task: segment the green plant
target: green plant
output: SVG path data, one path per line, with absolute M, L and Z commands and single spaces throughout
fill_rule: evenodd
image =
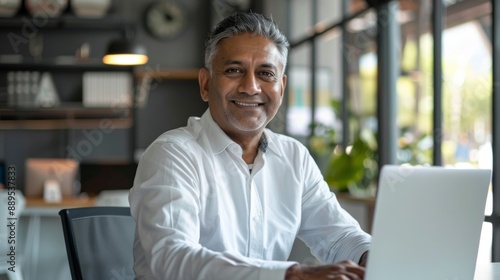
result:
M 328 161 L 325 173 L 325 179 L 330 186 L 335 191 L 347 191 L 349 187 L 354 185 L 362 188 L 366 188 L 373 184 L 376 179 L 378 171 L 376 156 L 377 143 L 373 133 L 367 130 L 363 130 L 355 136 L 352 146 L 343 148 L 339 145 L 336 146 Z
M 377 143 L 375 136 L 369 129 L 362 129 L 360 123 L 362 116 L 351 111 L 349 112 L 351 124 L 351 128 L 357 131 L 354 135 L 352 145 L 343 148 L 339 143 L 341 140 L 333 127 L 320 123 L 316 123 L 312 128 L 314 132 L 314 136 L 309 139 L 309 146 L 313 155 L 322 169 L 325 180 L 333 191 L 343 192 L 355 187 L 359 189 L 372 187 L 377 178 L 378 172 L 378 166 L 376 157 Z M 330 105 L 335 114 L 339 114 L 341 106 L 339 100 L 332 100 Z

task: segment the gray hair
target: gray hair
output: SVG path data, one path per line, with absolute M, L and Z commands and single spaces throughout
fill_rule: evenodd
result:
M 247 33 L 263 36 L 272 41 L 276 46 L 280 54 L 283 68 L 283 72 L 286 68 L 289 43 L 285 35 L 280 30 L 275 22 L 271 19 L 257 13 L 251 13 L 238 12 L 226 18 L 217 24 L 213 31 L 209 35 L 205 43 L 205 67 L 212 73 L 212 62 L 217 50 L 218 43 L 225 38 L 230 38 L 240 34 Z

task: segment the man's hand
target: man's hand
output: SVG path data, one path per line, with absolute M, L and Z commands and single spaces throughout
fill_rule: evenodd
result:
M 312 266 L 302 266 L 298 264 L 291 266 L 287 271 L 285 276 L 285 280 L 320 280 L 324 279 L 341 280 L 360 280 L 364 278 L 365 268 L 351 261 L 345 261 L 330 265 Z

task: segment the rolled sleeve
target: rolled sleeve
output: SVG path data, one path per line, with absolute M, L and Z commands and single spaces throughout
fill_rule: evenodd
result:
M 317 166 L 311 163 L 312 159 L 308 158 L 309 162 L 303 165 L 309 168 L 305 181 L 306 182 L 303 196 L 302 215 L 302 221 L 301 228 L 298 235 L 311 250 L 312 254 L 323 263 L 333 263 L 348 260 L 358 263 L 363 253 L 369 250 L 371 240 L 371 236 L 362 230 L 357 221 L 347 212 L 341 207 L 336 198 L 335 194 L 331 192 L 323 178 Z

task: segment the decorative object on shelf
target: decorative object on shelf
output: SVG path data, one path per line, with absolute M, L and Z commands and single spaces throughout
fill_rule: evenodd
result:
M 71 9 L 76 16 L 83 18 L 101 18 L 105 16 L 110 8 L 113 0 L 71 0 Z
M 11 17 L 15 15 L 16 15 L 20 8 L 22 3 L 22 0 L 0 0 L 0 17 Z
M 111 108 L 128 107 L 132 106 L 132 76 L 130 72 L 87 72 L 83 74 L 83 105 L 86 107 L 107 107 Z
M 189 21 L 187 15 L 186 10 L 179 4 L 175 2 L 167 0 L 161 0 L 155 2 L 147 8 L 144 18 L 145 26 L 146 30 L 154 37 L 161 40 L 169 40 L 181 34 L 185 29 Z
M 86 42 L 82 44 L 77 49 L 75 55 L 76 59 L 81 62 L 84 62 L 88 60 L 90 55 L 90 44 Z
M 40 73 L 36 71 L 31 72 L 29 71 L 11 71 L 7 73 L 7 105 L 10 107 L 35 107 L 35 100 L 39 90 Z
M 59 105 L 60 101 L 54 84 L 52 78 L 51 74 L 48 72 L 44 72 L 41 77 L 39 88 L 35 100 L 35 105 L 41 107 L 54 107 Z
M 29 51 L 30 55 L 32 55 L 35 62 L 40 62 L 42 57 L 44 43 L 43 39 L 43 35 L 39 32 L 38 32 L 29 37 Z
M 39 17 L 43 16 L 51 18 L 59 17 L 66 9 L 68 5 L 68 0 L 25 0 L 26 8 L 31 15 Z

